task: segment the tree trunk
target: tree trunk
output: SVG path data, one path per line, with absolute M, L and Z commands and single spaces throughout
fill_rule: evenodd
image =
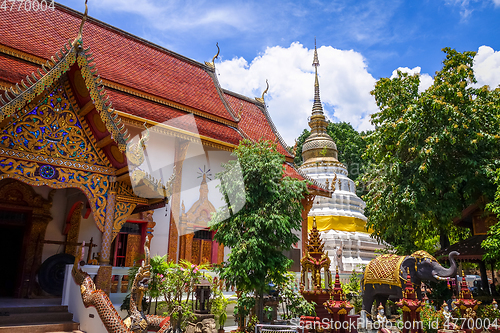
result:
M 264 321 L 264 302 L 263 295 L 263 291 L 262 289 L 259 293 L 259 297 L 258 310 L 258 317 L 259 323 L 263 323 Z
M 440 242 L 441 250 L 448 248 L 450 245 L 449 237 L 448 236 L 447 231 L 443 230 L 442 230 L 440 232 Z

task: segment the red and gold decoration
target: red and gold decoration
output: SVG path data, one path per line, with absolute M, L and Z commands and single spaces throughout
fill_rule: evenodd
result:
M 344 292 L 340 283 L 339 275 L 337 266 L 334 287 L 330 294 L 330 299 L 323 304 L 328 311 L 331 317 L 331 332 L 338 333 L 344 333 L 351 330 L 344 328 L 349 326 L 350 321 L 348 315 L 350 311 L 353 307 L 347 300 Z
M 477 316 L 476 311 L 481 303 L 480 301 L 474 299 L 472 294 L 467 285 L 465 278 L 463 270 L 462 273 L 462 280 L 460 286 L 460 291 L 459 296 L 457 300 L 452 303 L 457 306 L 460 312 L 460 317 L 466 319 L 465 324 L 463 328 L 467 333 L 474 332 L 478 332 L 482 330 L 475 328 L 476 318 Z
M 417 298 L 417 294 L 413 287 L 410 274 L 408 269 L 407 275 L 406 286 L 403 292 L 403 298 L 395 304 L 399 307 L 403 309 L 403 333 L 423 333 L 422 327 L 422 323 L 420 317 L 420 312 L 422 309 L 423 302 Z
M 330 297 L 331 281 L 331 277 L 330 266 L 331 262 L 327 252 L 324 251 L 324 241 L 322 241 L 314 218 L 313 223 L 313 228 L 311 229 L 307 243 L 307 249 L 305 255 L 301 260 L 301 274 L 300 291 L 301 293 L 307 301 L 316 303 L 316 313 L 319 318 L 328 318 L 329 316 L 327 311 L 323 305 Z M 324 283 L 323 287 L 321 273 L 322 269 L 325 278 Z

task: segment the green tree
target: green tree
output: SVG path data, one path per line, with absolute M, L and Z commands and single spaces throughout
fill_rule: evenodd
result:
M 304 129 L 300 136 L 295 140 L 296 144 L 296 146 L 292 148 L 295 149 L 295 154 L 294 163 L 298 166 L 299 166 L 303 163 L 302 154 L 302 148 L 305 141 L 309 136 L 310 135 L 310 131 L 306 129 Z
M 370 136 L 370 142 L 366 154 L 373 162 L 364 178 L 369 185 L 369 193 L 363 197 L 367 205 L 368 221 L 367 226 L 373 228 L 375 236 L 395 246 L 399 252 L 407 252 L 415 250 L 415 241 L 422 243 L 427 239 L 439 235 L 441 249 L 449 245 L 449 234 L 452 229 L 452 219 L 458 216 L 463 209 L 483 195 L 491 199 L 495 188 L 490 174 L 499 166 L 499 134 L 500 122 L 499 89 L 491 90 L 486 86 L 477 88 L 472 66 L 475 52 L 460 53 L 450 48 L 444 48 L 446 56 L 441 70 L 437 72 L 432 86 L 419 94 L 419 76 L 398 72 L 397 78 L 380 78 L 372 92 L 380 111 L 371 116 L 376 129 Z
M 241 292 L 254 291 L 259 297 L 259 319 L 262 320 L 262 296 L 271 281 L 279 285 L 284 279 L 284 275 L 292 261 L 286 258 L 283 252 L 290 249 L 299 239 L 293 231 L 301 228 L 301 215 L 302 207 L 301 200 L 307 192 L 307 183 L 284 176 L 284 156 L 277 152 L 275 144 L 265 141 L 255 143 L 245 140 L 232 153 L 238 158 L 223 165 L 225 170 L 215 176 L 221 180 L 220 188 L 226 199 L 227 206 L 215 213 L 211 221 L 219 221 L 212 226 L 212 230 L 216 230 L 215 240 L 231 249 L 228 259 L 218 270 L 221 279 L 225 280 L 226 284 L 234 286 Z M 235 207 L 242 207 L 237 212 Z M 242 179 L 243 184 L 237 180 Z M 241 191 L 243 185 L 245 191 Z
M 491 262 L 500 262 L 500 169 L 496 169 L 495 183 L 498 185 L 494 200 L 493 202 L 487 205 L 487 209 L 492 212 L 496 214 L 499 219 L 499 221 L 489 229 L 488 234 L 488 238 L 482 242 L 482 246 L 485 250 L 484 259 Z

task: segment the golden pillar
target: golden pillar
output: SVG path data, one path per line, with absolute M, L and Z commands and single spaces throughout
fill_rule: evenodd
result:
M 306 255 L 307 246 L 308 234 L 308 216 L 309 212 L 312 207 L 313 203 L 314 203 L 315 195 L 309 194 L 302 199 L 303 210 L 302 211 L 302 256 Z
M 177 261 L 178 257 L 178 250 L 177 252 L 179 238 L 178 227 L 176 222 L 180 217 L 180 201 L 182 186 L 182 170 L 183 164 L 190 142 L 188 141 L 177 138 L 175 145 L 175 159 L 174 166 L 175 178 L 173 186 L 173 193 L 171 199 L 170 221 L 169 232 L 168 261 Z
M 110 293 L 111 287 L 112 266 L 110 264 L 111 250 L 111 246 L 113 238 L 113 229 L 115 213 L 116 195 L 116 182 L 111 182 L 108 191 L 104 231 L 102 236 L 101 255 L 99 258 L 100 266 L 96 278 L 96 287 L 108 294 Z

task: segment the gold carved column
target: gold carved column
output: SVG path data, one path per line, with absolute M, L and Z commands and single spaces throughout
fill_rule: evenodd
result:
M 110 266 L 111 246 L 113 235 L 113 227 L 115 220 L 116 188 L 116 183 L 111 182 L 108 191 L 105 219 L 104 231 L 102 236 L 101 251 L 101 255 L 99 259 L 100 265 L 96 278 L 96 287 L 108 294 L 110 293 L 111 287 L 112 266 Z
M 80 201 L 75 203 L 72 208 L 69 215 L 67 224 L 69 224 L 69 228 L 67 232 L 66 239 L 68 243 L 65 247 L 65 253 L 75 256 L 77 255 L 77 246 L 74 244 L 78 243 L 82 210 L 84 206 L 84 202 Z M 88 251 L 93 251 L 90 247 Z
M 179 237 L 178 227 L 175 221 L 180 219 L 180 201 L 182 185 L 182 169 L 185 158 L 190 142 L 182 139 L 176 138 L 175 149 L 175 159 L 174 166 L 175 178 L 173 186 L 173 193 L 171 198 L 170 221 L 169 232 L 168 259 L 170 261 L 177 261 L 178 257 L 177 252 Z
M 302 199 L 302 204 L 303 208 L 302 213 L 302 256 L 306 255 L 307 244 L 308 234 L 308 215 L 313 204 L 314 203 L 315 195 L 309 194 Z

